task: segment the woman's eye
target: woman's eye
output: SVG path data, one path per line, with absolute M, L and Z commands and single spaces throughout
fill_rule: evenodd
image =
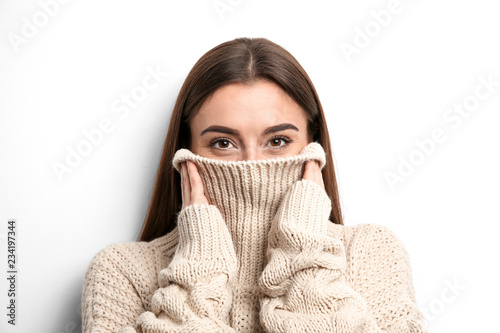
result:
M 232 144 L 231 143 L 229 140 L 225 139 L 219 139 L 212 141 L 211 146 L 215 148 L 216 149 L 226 149 L 230 147 L 228 146 Z
M 212 140 L 208 145 L 214 149 L 225 150 L 229 149 L 233 145 L 229 139 L 221 138 L 220 138 Z M 269 145 L 274 149 L 278 149 L 285 148 L 291 140 L 286 137 L 282 136 L 277 136 L 279 137 L 274 137 L 269 140 Z M 284 142 L 284 144 L 280 143 Z
M 270 140 L 270 145 L 275 148 L 284 148 L 291 140 L 287 139 L 289 138 L 278 136 L 280 137 L 275 137 Z M 280 142 L 284 142 L 284 144 L 280 146 Z
M 283 139 L 279 138 L 273 138 L 275 139 L 271 139 L 270 142 L 271 146 L 276 147 L 277 147 L 281 146 L 280 142 L 284 141 Z

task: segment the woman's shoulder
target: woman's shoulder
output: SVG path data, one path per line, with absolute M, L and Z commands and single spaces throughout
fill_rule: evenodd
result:
M 328 235 L 342 240 L 347 250 L 348 249 L 363 247 L 378 247 L 381 245 L 390 243 L 397 247 L 404 249 L 404 245 L 394 231 L 387 227 L 379 224 L 367 223 L 352 225 L 343 225 L 330 223 L 328 230 Z
M 166 257 L 167 259 L 174 254 L 177 241 L 177 233 L 175 228 L 174 231 L 150 241 L 134 241 L 118 243 L 113 243 L 106 246 L 102 249 L 92 258 L 92 262 L 102 265 L 111 264 L 123 267 L 141 266 L 148 267 L 155 267 L 161 259 Z
M 140 297 L 146 309 L 149 309 L 152 295 L 158 287 L 158 274 L 163 268 L 168 266 L 175 251 L 175 247 L 177 243 L 177 234 L 175 231 L 148 242 L 144 241 L 135 241 L 109 244 L 92 257 L 86 272 L 83 295 L 89 294 L 91 290 L 96 289 L 96 283 L 107 288 L 114 288 L 123 289 L 125 285 L 129 285 Z

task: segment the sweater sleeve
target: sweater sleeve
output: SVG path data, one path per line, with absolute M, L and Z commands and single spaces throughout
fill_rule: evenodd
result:
M 82 293 L 82 333 L 107 333 L 116 332 L 123 326 L 133 324 L 135 318 L 145 311 L 142 300 L 137 291 L 126 275 L 125 260 L 127 260 L 120 251 L 119 244 L 113 244 L 102 250 L 92 259 L 85 275 Z
M 350 286 L 345 277 L 347 265 L 344 244 L 338 239 L 327 235 L 327 230 L 331 208 L 331 201 L 324 189 L 314 182 L 303 179 L 296 182 L 284 197 L 276 215 L 273 220 L 269 236 L 267 257 L 268 262 L 259 280 L 259 286 L 262 292 L 260 318 L 266 332 L 317 332 L 352 333 L 425 333 L 422 317 L 414 305 L 409 285 L 399 286 L 394 283 L 400 274 L 391 274 L 394 268 L 389 265 L 396 265 L 399 272 L 408 273 L 409 263 L 404 260 L 394 263 L 399 257 L 401 249 L 398 243 L 385 244 L 376 250 L 384 252 L 373 258 L 381 261 L 367 263 L 362 280 L 370 285 L 371 290 L 377 290 L 380 299 L 372 305 L 386 307 L 380 317 L 375 317 L 364 297 Z M 380 270 L 386 271 L 384 280 L 376 276 Z M 397 294 L 379 291 L 397 289 Z
M 237 261 L 231 237 L 221 214 L 216 206 L 207 204 L 193 204 L 184 208 L 178 215 L 178 224 L 179 238 L 177 248 L 170 264 L 159 273 L 159 283 L 160 287 L 152 296 L 152 311 L 143 312 L 137 319 L 134 327 L 130 326 L 122 329 L 120 333 L 140 332 L 145 333 L 188 332 L 235 332 L 229 325 L 229 315 L 232 303 L 232 285 L 235 277 L 237 266 Z

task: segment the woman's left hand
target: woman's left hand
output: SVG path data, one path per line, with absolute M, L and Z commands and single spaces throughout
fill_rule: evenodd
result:
M 319 164 L 319 162 L 315 160 L 310 160 L 305 163 L 305 168 L 303 176 L 303 179 L 315 182 L 320 185 L 324 190 L 325 188 L 321 170 Z

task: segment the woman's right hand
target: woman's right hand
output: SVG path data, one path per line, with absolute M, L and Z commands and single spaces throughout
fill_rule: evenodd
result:
M 158 275 L 159 288 L 155 291 L 151 299 L 151 311 L 142 312 L 136 319 L 135 331 L 129 332 L 191 332 L 195 333 L 214 332 L 237 333 L 230 325 L 229 321 L 233 298 L 232 283 L 235 279 L 238 267 L 238 263 L 231 235 L 219 210 L 215 205 L 210 205 L 204 194 L 204 186 L 195 162 L 185 161 L 180 164 L 182 199 L 182 209 L 177 215 L 176 246 L 168 266 L 161 269 Z
M 195 203 L 200 204 L 208 204 L 208 201 L 204 194 L 204 190 L 202 181 L 197 169 L 196 165 L 191 161 L 187 160 L 186 162 L 181 163 L 181 180 L 182 202 L 182 209 L 190 205 Z

